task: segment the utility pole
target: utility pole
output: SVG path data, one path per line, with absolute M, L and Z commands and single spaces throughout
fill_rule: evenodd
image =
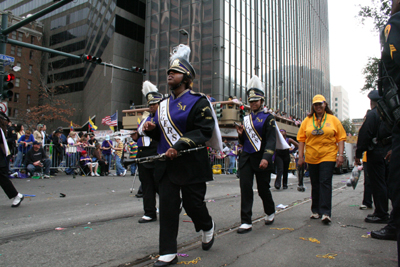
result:
M 7 37 L 7 36 L 2 34 L 1 36 L 0 34 L 0 54 L 3 54 L 3 56 L 6 52 L 6 43 L 4 42 Z M 4 75 L 5 74 L 4 69 L 4 62 L 1 62 L 0 67 L 0 92 L 2 92 L 3 91 Z M 2 15 L 1 24 L 1 32 L 7 28 L 8 24 L 8 14 L 4 14 Z

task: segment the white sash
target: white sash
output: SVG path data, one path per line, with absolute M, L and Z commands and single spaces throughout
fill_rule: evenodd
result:
M 151 138 L 147 136 L 143 136 L 142 139 L 143 137 L 143 144 L 146 148 L 147 147 L 150 145 L 151 139 Z
M 147 119 L 147 117 L 143 119 L 142 120 L 142 121 L 139 126 L 138 130 L 138 134 L 141 135 L 145 135 L 144 131 L 143 130 L 143 126 L 145 123 Z
M 256 151 L 256 152 L 260 151 L 261 145 L 261 139 L 258 134 L 255 130 L 251 119 L 251 114 L 249 115 L 244 117 L 244 129 L 245 127 L 246 134 L 249 140 Z
M 162 130 L 165 138 L 171 147 L 179 140 L 182 135 L 175 128 L 173 124 L 170 120 L 170 116 L 168 116 L 169 110 L 169 98 L 168 100 L 160 102 L 159 111 L 158 116 L 159 114 L 159 123 Z

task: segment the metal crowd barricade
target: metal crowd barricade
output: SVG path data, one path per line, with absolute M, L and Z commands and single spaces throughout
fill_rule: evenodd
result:
M 230 168 L 229 165 L 229 157 L 227 156 L 223 158 L 221 157 L 217 154 L 210 154 L 209 157 L 210 163 L 213 170 L 213 174 L 224 174 L 228 172 L 231 173 L 236 173 L 238 168 L 237 159 L 237 157 L 235 161 L 233 167 Z
M 62 150 L 59 152 L 54 148 L 54 144 L 46 144 L 43 148 L 46 154 L 51 160 L 51 164 L 50 169 L 57 169 L 61 171 L 64 171 L 68 169 L 72 169 L 74 170 L 79 168 L 79 163 L 81 155 L 81 150 L 86 150 L 89 156 L 93 158 L 93 153 L 95 149 L 94 147 L 88 147 L 76 146 L 64 145 Z M 23 151 L 23 157 L 20 165 L 16 167 L 16 162 L 18 155 L 18 146 L 12 150 L 12 156 L 10 159 L 10 170 L 14 170 L 14 171 L 26 169 L 25 163 L 25 155 L 27 151 Z M 114 162 L 114 158 L 113 156 L 111 164 L 115 163 Z

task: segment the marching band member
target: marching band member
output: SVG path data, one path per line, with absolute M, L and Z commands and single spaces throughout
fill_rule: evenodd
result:
M 253 180 L 255 174 L 259 196 L 261 197 L 266 215 L 264 224 L 269 225 L 274 222 L 275 212 L 275 206 L 270 189 L 271 174 L 273 170 L 273 164 L 272 159 L 276 146 L 277 133 L 274 116 L 263 109 L 264 99 L 264 89 L 260 80 L 257 76 L 253 76 L 247 86 L 248 100 L 250 104 L 251 113 L 244 117 L 244 125 L 235 127 L 239 135 L 239 141 L 243 146 L 243 151 L 239 159 L 240 180 L 241 200 L 241 225 L 236 233 L 243 234 L 252 231 L 252 222 L 251 218 L 252 214 L 253 198 Z
M 157 108 L 158 110 L 159 102 L 163 99 L 163 95 L 159 92 L 155 85 L 148 81 L 145 81 L 143 85 L 142 91 L 147 101 L 150 110 L 150 114 L 147 118 L 143 119 L 137 131 L 130 136 L 137 142 L 138 150 L 137 158 L 157 155 L 157 150 L 158 142 L 145 135 L 143 131 L 143 126 L 146 121 L 153 121 Z M 146 223 L 158 220 L 157 219 L 156 206 L 156 193 L 158 193 L 158 185 L 154 175 L 155 162 L 146 162 L 138 164 L 138 166 L 140 175 L 139 176 L 142 185 L 143 195 L 143 204 L 145 215 L 137 222 L 142 223 Z
M 221 136 L 215 115 L 212 107 L 206 96 L 192 91 L 192 82 L 195 77 L 195 71 L 189 62 L 190 48 L 182 43 L 179 47 L 175 48 L 170 60 L 171 65 L 167 72 L 168 78 L 168 83 L 171 93 L 167 98 L 160 102 L 158 110 L 153 121 L 147 121 L 144 126 L 146 133 L 159 140 L 158 150 L 159 154 L 165 153 L 167 160 L 156 162 L 156 177 L 159 181 L 160 211 L 160 224 L 159 257 L 153 266 L 164 266 L 177 263 L 177 239 L 179 224 L 179 218 L 181 202 L 187 214 L 192 220 L 197 232 L 202 231 L 202 250 L 208 250 L 212 247 L 214 240 L 215 225 L 204 202 L 206 191 L 206 182 L 213 179 L 212 171 L 209 162 L 206 146 L 211 146 L 222 151 Z M 180 157 L 178 157 L 179 151 L 192 148 L 203 148 Z

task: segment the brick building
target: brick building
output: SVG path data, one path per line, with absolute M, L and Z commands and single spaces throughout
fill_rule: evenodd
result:
M 10 56 L 15 58 L 14 66 L 18 66 L 22 68 L 19 72 L 14 72 L 11 67 L 5 67 L 6 71 L 15 75 L 13 94 L 12 97 L 3 101 L 8 103 L 8 109 L 7 113 L 13 123 L 26 123 L 21 120 L 25 114 L 30 111 L 29 108 L 39 105 L 39 87 L 41 83 L 41 74 L 40 69 L 42 57 L 42 52 L 28 48 L 7 44 L 6 47 L 6 55 Z M 43 24 L 39 22 L 33 22 L 9 34 L 8 38 L 40 46 L 42 45 L 43 29 Z M 8 19 L 8 26 L 15 24 L 24 18 L 9 14 Z

